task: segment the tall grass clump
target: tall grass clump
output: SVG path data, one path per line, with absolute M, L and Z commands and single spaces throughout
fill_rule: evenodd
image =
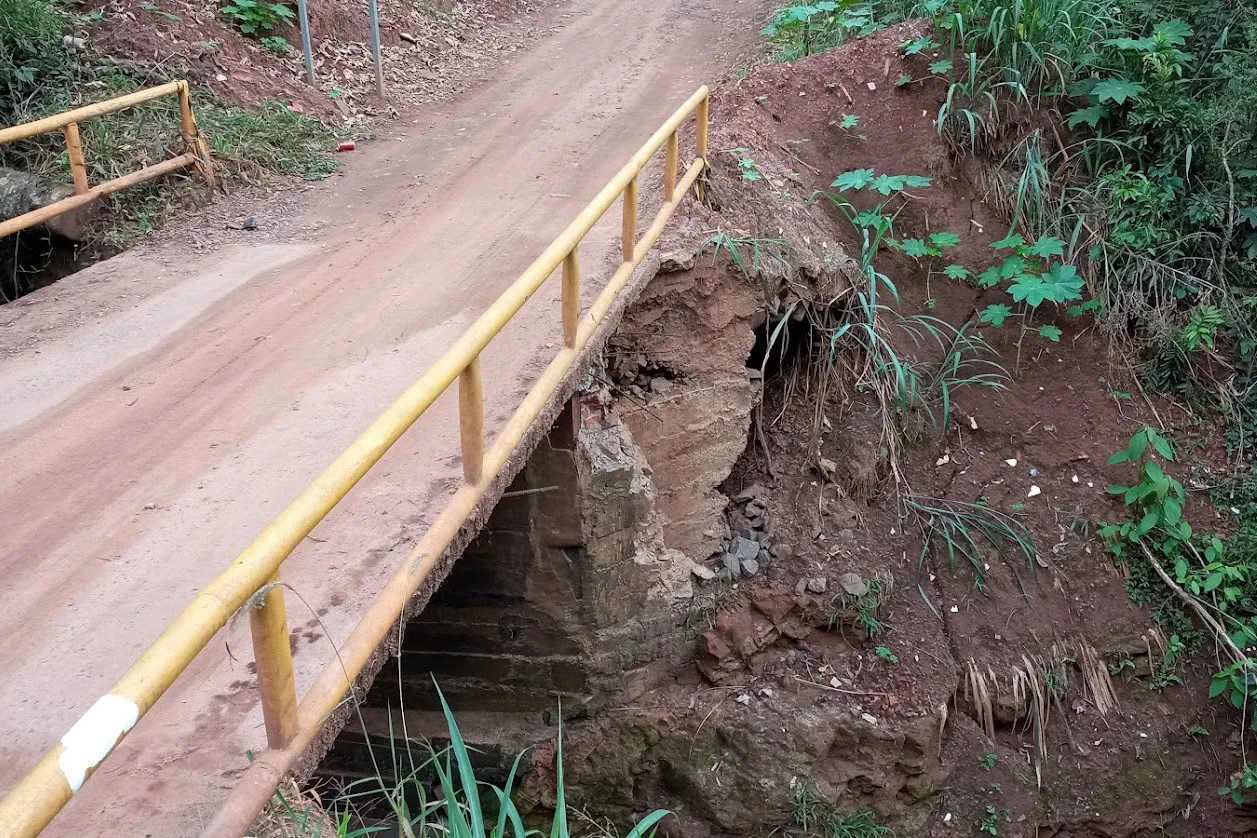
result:
M 384 767 L 376 761 L 374 775 L 353 782 L 327 807 L 338 814 L 330 828 L 328 818 L 308 807 L 296 806 L 280 791 L 254 828 L 265 838 L 352 838 L 382 833 L 398 834 L 406 838 L 529 838 L 547 834 L 552 838 L 567 838 L 571 835 L 563 766 L 563 742 L 561 726 L 558 735 L 555 759 L 555 809 L 547 830 L 527 826 L 512 797 L 525 753 L 517 755 L 502 786 L 476 779 L 471 751 L 444 696 L 438 688 L 450 745 L 439 749 L 427 741 L 416 753 L 407 730 L 390 731 L 390 765 Z M 625 834 L 625 838 L 649 838 L 669 812 L 656 809 L 643 818 Z M 360 818 L 361 811 L 385 809 L 384 817 Z M 401 751 L 396 744 L 399 738 L 403 743 Z M 378 760 L 372 748 L 372 761 Z

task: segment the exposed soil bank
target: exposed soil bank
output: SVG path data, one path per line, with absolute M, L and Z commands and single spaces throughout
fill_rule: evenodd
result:
M 914 191 L 896 222 L 896 236 L 961 233 L 954 260 L 980 270 L 993 261 L 988 245 L 1007 231 L 970 176 L 954 168 L 932 124 L 943 90 L 927 82 L 896 89 L 904 26 L 794 64 L 762 66 L 715 98 L 713 148 L 746 150 L 716 155 L 706 201 L 671 238 L 665 268 L 629 312 L 607 360 L 615 417 L 627 427 L 654 487 L 664 542 L 709 567 L 679 627 L 693 638 L 694 660 L 662 660 L 628 678 L 614 710 L 572 725 L 565 737 L 568 797 L 618 821 L 662 805 L 676 811 L 669 835 L 748 835 L 795 829 L 801 799 L 844 812 L 870 810 L 908 836 L 970 835 L 989 825 L 1002 836 L 1253 835 L 1252 813 L 1216 795 L 1238 762 L 1238 718 L 1207 698 L 1207 667 L 1179 663 L 1180 685 L 1159 684 L 1164 642 L 1146 613 L 1131 606 L 1120 577 L 1093 538 L 1092 524 L 1121 514 L 1103 488 L 1125 476 L 1107 461 L 1155 405 L 1114 395 L 1139 391 L 1103 336 L 1077 319 L 1062 319 L 1060 343 L 1028 340 L 1017 368 L 1014 330 L 984 334 L 1013 378 L 1005 391 L 958 387 L 933 418 L 905 416 L 907 431 L 888 439 L 880 405 L 848 375 L 826 374 L 827 337 L 809 326 L 813 314 L 841 311 L 862 281 L 847 253 L 859 252 L 848 228 L 808 199 L 847 169 L 932 176 L 932 187 Z M 877 260 L 899 289 L 902 314 L 927 313 L 959 328 L 1001 295 L 933 274 L 902 253 L 886 251 Z M 937 515 L 904 516 L 908 497 L 942 506 L 980 504 L 1005 514 L 1034 546 L 980 544 L 973 563 L 942 548 Z M 529 794 L 541 806 L 549 800 L 548 771 L 530 774 Z M 794 348 L 764 357 L 765 336 L 791 334 Z M 719 231 L 740 239 L 738 263 L 710 239 Z M 843 112 L 861 116 L 858 134 L 834 124 Z M 929 345 L 902 348 L 930 361 Z M 744 181 L 747 156 L 761 178 Z

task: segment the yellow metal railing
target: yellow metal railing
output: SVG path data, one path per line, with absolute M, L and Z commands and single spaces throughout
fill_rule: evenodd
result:
M 192 167 L 197 168 L 212 187 L 213 177 L 208 151 L 196 127 L 187 81 L 177 80 L 38 120 L 0 129 L 0 145 L 57 130 L 63 130 L 75 194 L 7 220 L 0 221 L 0 238 L 17 232 L 89 203 L 97 198 L 147 181 L 171 172 Z M 78 127 L 81 121 L 113 113 L 168 95 L 178 96 L 184 153 L 175 157 L 94 186 L 90 185 Z
M 216 838 L 237 838 L 245 832 L 285 774 L 299 758 L 389 634 L 409 600 L 430 573 L 552 397 L 639 264 L 654 245 L 680 201 L 704 169 L 707 151 L 708 89 L 700 88 L 667 120 L 553 242 L 409 389 L 288 506 L 234 562 L 199 594 L 116 683 L 0 804 L 0 824 L 9 836 L 33 836 L 43 829 L 90 775 L 236 611 L 262 592 L 249 614 L 268 748 L 256 756 L 224 805 L 202 834 Z M 457 380 L 464 481 L 298 704 L 294 681 L 282 587 L 275 585 L 281 563 L 398 439 Z M 480 354 L 554 271 L 561 270 L 563 346 L 488 448 L 485 444 Z M 622 261 L 586 314 L 581 315 L 578 248 L 585 235 L 621 195 L 623 199 Z M 638 176 L 661 147 L 665 147 L 663 204 L 643 235 L 637 236 Z M 679 177 L 679 127 L 695 115 L 696 157 Z

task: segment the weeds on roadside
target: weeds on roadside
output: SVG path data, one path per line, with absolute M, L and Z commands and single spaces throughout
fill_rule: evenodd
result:
M 245 34 L 260 38 L 264 32 L 270 32 L 283 25 L 291 25 L 295 16 L 293 10 L 284 3 L 270 0 L 232 0 L 219 8 L 220 12 L 234 23 Z
M 840 173 L 829 190 L 816 193 L 812 199 L 823 198 L 840 211 L 854 228 L 859 249 L 859 273 L 864 281 L 854 289 L 846 316 L 814 323 L 827 349 L 821 368 L 826 374 L 840 363 L 855 376 L 858 387 L 876 394 L 883 418 L 883 440 L 898 480 L 897 450 L 905 416 L 916 411 L 927 417 L 936 428 L 945 430 L 949 421 L 952 394 L 962 386 L 1004 388 L 1008 372 L 990 358 L 994 354 L 989 345 L 965 326 L 957 328 L 937 318 L 923 315 L 906 316 L 898 313 L 899 294 L 893 280 L 880 269 L 877 253 L 885 244 L 929 255 L 955 243 L 948 238 L 932 237 L 929 242 L 914 240 L 898 243 L 892 235 L 895 219 L 913 189 L 927 188 L 932 181 L 926 176 L 880 174 L 869 168 Z M 936 366 L 906 356 L 900 347 L 906 338 L 919 347 L 929 343 L 943 354 Z M 873 205 L 860 210 L 847 197 L 847 193 L 861 194 Z M 854 359 L 843 350 L 854 348 Z
M 1231 418 L 1233 446 L 1257 429 L 1257 380 L 1253 372 L 1257 335 L 1257 135 L 1250 129 L 1257 114 L 1257 7 L 1232 0 L 1193 5 L 1176 0 L 880 0 L 881 16 L 916 14 L 931 17 L 948 83 L 937 126 L 956 153 L 979 156 L 1001 146 L 1009 150 L 990 162 L 997 200 L 1010 217 L 1013 232 L 1054 237 L 1067 245 L 1061 262 L 1074 264 L 1091 285 L 1097 314 L 1113 333 L 1136 338 L 1159 363 L 1148 385 L 1182 395 L 1195 389 L 1213 393 L 1211 404 Z M 1066 125 L 1046 128 L 1029 114 L 1032 109 L 1060 111 Z
M 136 90 L 141 81 L 113 65 L 99 64 L 66 48 L 61 37 L 83 30 L 89 19 L 67 13 L 53 0 L 0 0 L 0 124 L 17 124 Z M 219 173 L 230 179 L 254 182 L 271 173 L 317 178 L 328 176 L 336 168 L 328 154 L 337 138 L 333 130 L 275 100 L 261 102 L 255 110 L 232 106 L 203 91 L 193 91 L 194 105 L 199 128 L 208 140 Z M 177 101 L 169 96 L 79 124 L 90 181 L 94 183 L 117 177 L 183 151 Z M 89 227 L 84 247 L 88 253 L 112 251 L 127 245 L 162 222 L 183 199 L 189 180 L 184 174 L 170 177 L 105 197 L 103 214 Z M 0 166 L 20 169 L 68 183 L 71 175 L 63 141 L 58 136 L 46 135 L 0 146 Z M 170 70 L 153 68 L 143 76 L 145 85 L 175 79 Z M 29 289 L 18 286 L 7 291 L 19 294 Z M 17 236 L 9 244 L 21 246 Z
M 844 591 L 832 597 L 829 621 L 830 630 L 845 622 L 853 622 L 866 639 L 875 639 L 885 632 L 886 626 L 881 618 L 885 607 L 893 592 L 893 580 L 887 573 L 879 573 L 865 583 L 865 589 L 862 593 L 854 594 Z M 878 656 L 888 660 L 895 655 L 887 649 L 887 654 L 878 653 Z

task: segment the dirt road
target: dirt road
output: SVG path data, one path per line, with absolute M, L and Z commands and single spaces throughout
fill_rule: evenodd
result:
M 64 280 L 0 312 L 0 475 L 0 579 L 5 607 L 0 615 L 0 705 L 7 719 L 0 737 L 0 788 L 6 789 L 60 737 L 210 578 L 477 315 L 573 216 L 665 116 L 699 84 L 715 79 L 748 45 L 765 5 L 759 0 L 584 0 L 554 9 L 552 30 L 463 100 L 412 116 L 349 159 L 346 173 L 309 192 L 305 212 L 287 227 L 292 241 L 234 245 L 197 258 L 175 244 L 133 251 Z M 246 750 L 263 744 L 246 629 L 225 629 L 45 834 L 182 836 L 195 833 L 244 764 Z M 285 576 L 302 598 L 290 600 L 299 689 L 308 684 L 457 479 L 456 430 L 448 397 L 426 416 L 285 566 Z M 491 346 L 484 363 L 490 428 L 505 417 L 558 342 L 555 283 Z M 591 269 L 614 248 L 618 221 L 610 217 L 587 240 L 582 256 Z

